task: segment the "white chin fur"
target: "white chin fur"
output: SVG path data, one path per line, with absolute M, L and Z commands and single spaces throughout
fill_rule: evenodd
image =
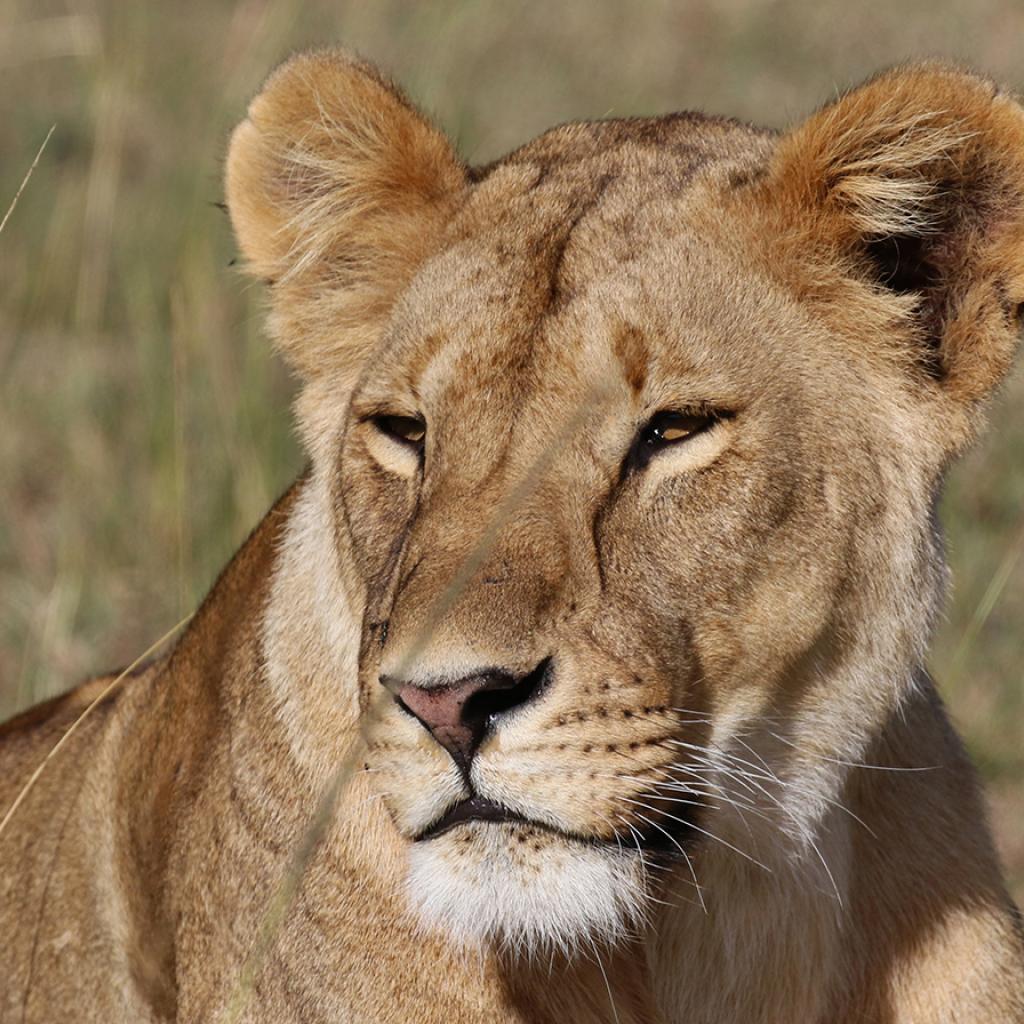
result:
M 645 915 L 647 899 L 642 866 L 637 857 L 616 849 L 603 849 L 545 834 L 541 850 L 534 850 L 529 842 L 520 845 L 506 826 L 482 823 L 463 825 L 448 834 L 411 846 L 407 893 L 424 926 L 442 933 L 458 947 L 477 947 L 486 943 L 521 956 L 531 956 L 556 951 L 568 954 L 596 943 L 613 945 L 635 931 Z M 472 841 L 466 842 L 465 829 L 473 829 Z

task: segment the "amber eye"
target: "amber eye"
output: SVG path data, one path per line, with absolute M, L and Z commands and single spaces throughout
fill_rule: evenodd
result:
M 656 414 L 645 427 L 640 438 L 642 445 L 650 449 L 654 449 L 683 441 L 707 429 L 715 422 L 716 417 L 710 414 L 692 413 L 666 411 Z
M 392 439 L 415 449 L 421 449 L 424 443 L 426 428 L 425 422 L 419 417 L 386 414 L 373 417 L 373 421 L 377 429 Z
M 662 411 L 653 416 L 639 433 L 624 466 L 624 471 L 642 469 L 656 453 L 673 445 L 680 444 L 712 427 L 723 415 L 716 412 L 696 412 Z

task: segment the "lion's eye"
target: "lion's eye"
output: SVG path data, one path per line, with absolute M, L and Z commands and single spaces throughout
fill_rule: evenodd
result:
M 655 449 L 683 441 L 709 428 L 717 418 L 710 414 L 691 413 L 667 411 L 656 414 L 643 429 L 640 439 L 642 445 L 648 449 Z
M 722 414 L 711 411 L 662 411 L 653 416 L 638 434 L 623 468 L 625 472 L 640 470 L 659 452 L 671 446 L 680 444 L 708 430 L 721 418 Z
M 392 439 L 415 449 L 421 449 L 424 443 L 426 428 L 425 422 L 419 417 L 386 414 L 374 417 L 373 421 L 378 430 Z

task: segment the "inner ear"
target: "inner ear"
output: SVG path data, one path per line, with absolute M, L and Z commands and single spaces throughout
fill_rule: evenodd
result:
M 941 284 L 942 276 L 925 238 L 911 235 L 888 235 L 866 240 L 865 253 L 868 260 L 873 278 L 884 288 L 899 295 L 924 292 Z
M 933 234 L 910 234 L 896 235 L 890 234 L 867 238 L 863 243 L 863 251 L 869 276 L 874 283 L 895 295 L 917 300 L 913 317 L 919 331 L 919 363 L 926 373 L 935 379 L 943 378 L 942 340 L 947 314 L 949 271 L 955 258 L 951 250 L 951 237 L 947 232 Z

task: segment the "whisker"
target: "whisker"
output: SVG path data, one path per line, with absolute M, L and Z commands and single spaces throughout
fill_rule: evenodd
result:
M 707 907 L 703 895 L 702 889 L 697 880 L 692 861 L 683 847 L 674 836 L 661 826 L 651 819 L 644 815 L 638 812 L 636 816 L 664 834 L 677 849 L 683 858 L 687 865 L 691 875 L 694 887 L 697 893 L 700 904 L 706 915 L 707 913 Z
M 645 872 L 651 870 L 667 870 L 658 865 L 649 863 L 644 856 L 641 842 L 643 837 L 623 815 L 617 815 L 618 820 L 622 822 L 633 835 L 642 868 Z M 678 909 L 678 905 L 658 898 L 648 891 L 644 893 L 644 900 L 651 902 L 673 909 Z M 684 901 L 692 904 L 692 901 L 686 900 Z
M 943 765 L 905 766 L 889 766 L 844 760 L 827 756 L 800 746 L 794 742 L 776 733 L 769 731 L 770 735 L 778 741 L 805 755 L 830 763 L 845 767 L 860 768 L 871 770 L 895 772 L 928 772 L 942 769 Z
M 594 957 L 603 979 L 611 1005 L 613 1016 L 616 1024 L 620 1024 L 620 1021 L 609 981 L 603 965 L 596 945 L 591 938 L 589 942 L 594 951 Z
M 756 765 L 719 747 L 704 747 L 679 740 L 670 739 L 664 742 L 695 752 L 714 763 L 714 755 L 723 758 L 731 764 L 737 766 L 737 770 L 742 770 L 745 777 L 760 779 L 764 781 L 778 781 L 777 776 L 770 772 L 766 774 Z
M 808 840 L 812 849 L 821 863 L 824 869 L 835 894 L 835 898 L 840 908 L 845 909 L 843 899 L 840 893 L 838 885 L 834 876 L 822 852 L 813 837 L 809 836 Z
M 728 794 L 723 792 L 720 797 L 735 809 L 749 832 L 752 830 L 746 820 L 744 812 L 750 813 L 761 819 L 770 823 L 775 822 L 770 816 L 752 805 L 739 803 L 733 800 Z M 701 801 L 696 801 L 667 796 L 658 791 L 655 796 L 660 800 L 671 803 L 676 803 L 704 808 L 708 806 L 706 799 L 714 799 L 714 795 L 710 795 Z
M 691 744 L 686 744 L 679 741 L 666 741 L 673 746 L 681 746 L 694 752 L 690 755 L 695 758 L 698 764 L 679 765 L 679 770 L 698 774 L 698 766 L 702 765 L 708 770 L 724 774 L 734 779 L 746 789 L 752 793 L 757 790 L 767 797 L 771 795 L 754 780 L 750 778 L 749 773 L 734 769 L 699 752 L 704 749 Z
M 732 738 L 742 746 L 752 757 L 756 758 L 767 774 L 778 783 L 782 784 L 782 781 L 765 760 L 752 746 L 744 741 L 741 736 L 735 734 Z
M 675 821 L 687 828 L 692 829 L 720 843 L 747 860 L 771 874 L 773 873 L 771 868 L 749 854 L 730 843 L 726 840 L 693 823 L 666 813 L 655 807 L 641 802 L 635 802 L 638 806 L 642 806 L 656 813 L 663 813 L 665 817 Z M 626 802 L 634 803 L 631 799 Z

